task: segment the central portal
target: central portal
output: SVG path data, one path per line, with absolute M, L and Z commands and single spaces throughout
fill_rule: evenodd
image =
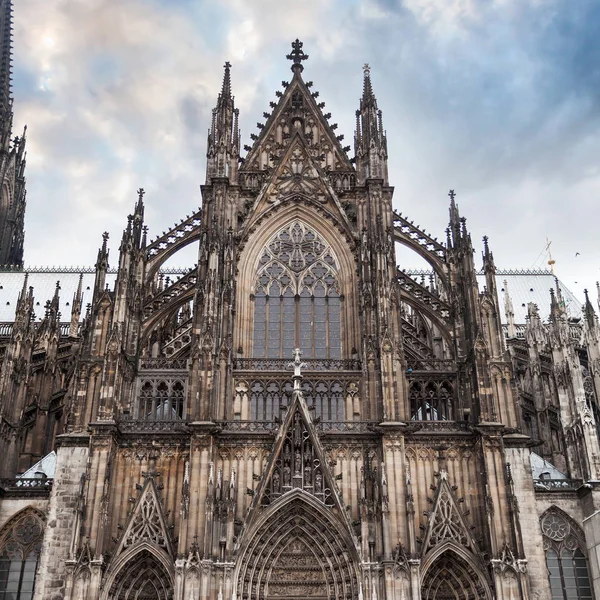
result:
M 268 599 L 290 599 L 310 597 L 315 600 L 327 600 L 327 583 L 324 569 L 312 549 L 301 539 L 295 538 L 284 548 L 276 558 L 269 575 L 266 595 Z

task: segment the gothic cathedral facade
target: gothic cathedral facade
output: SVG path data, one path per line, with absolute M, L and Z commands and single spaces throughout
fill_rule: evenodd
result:
M 2 137 L 2 250 L 21 275 L 15 320 L 0 327 L 0 446 L 3 456 L 0 485 L 0 600 L 365 600 L 600 599 L 600 450 L 599 446 L 600 330 L 595 310 L 587 297 L 579 321 L 569 318 L 560 285 L 549 298 L 549 318 L 532 302 L 525 323 L 518 324 L 507 287 L 502 308 L 494 258 L 485 239 L 482 270 L 476 267 L 471 237 L 451 191 L 449 225 L 442 243 L 394 210 L 387 164 L 387 140 L 367 66 L 356 122 L 353 159 L 303 74 L 307 57 L 297 39 L 290 53 L 292 75 L 243 155 L 228 62 L 209 133 L 201 208 L 155 239 L 148 238 L 141 188 L 119 245 L 116 270 L 110 270 L 107 234 L 98 253 L 87 312 L 83 307 L 84 275 L 78 276 L 69 322 L 61 322 L 59 285 L 39 321 L 34 320 L 34 275 L 21 271 L 24 194 L 22 140 Z M 190 243 L 198 247 L 198 265 L 170 280 L 164 262 Z M 421 279 L 397 266 L 396 245 L 408 247 L 431 266 Z M 2 16 L 10 27 L 10 1 L 2 1 Z M 51 477 L 43 462 L 52 461 Z

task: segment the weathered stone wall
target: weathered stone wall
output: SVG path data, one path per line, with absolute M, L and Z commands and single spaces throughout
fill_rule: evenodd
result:
M 66 562 L 71 556 L 73 538 L 78 504 L 80 500 L 81 478 L 86 471 L 88 456 L 88 436 L 81 434 L 76 435 L 60 436 L 53 490 L 51 494 L 44 541 L 38 572 L 34 600 L 63 600 L 66 582 Z
M 532 598 L 536 600 L 551 600 L 551 594 L 545 561 L 542 534 L 539 522 L 539 513 L 533 483 L 530 461 L 530 450 L 525 448 L 506 448 L 506 459 L 510 463 L 515 493 L 519 508 L 519 519 L 527 565 L 530 588 L 532 592 Z

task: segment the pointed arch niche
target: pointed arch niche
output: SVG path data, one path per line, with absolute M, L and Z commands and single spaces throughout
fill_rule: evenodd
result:
M 237 598 L 250 598 L 254 600 L 294 598 L 310 598 L 316 600 L 340 599 L 353 600 L 359 598 L 359 589 L 356 552 L 349 535 L 344 535 L 344 528 L 323 505 L 319 506 L 314 498 L 299 490 L 294 490 L 289 500 L 267 510 L 257 524 L 249 529 L 244 538 L 237 573 Z
M 293 204 L 290 209 L 271 216 L 268 227 L 257 228 L 244 247 L 240 257 L 240 276 L 238 280 L 236 320 L 234 347 L 241 350 L 241 358 L 263 358 L 290 359 L 295 346 L 301 348 L 305 359 L 329 359 L 350 358 L 354 348 L 359 348 L 356 296 L 356 264 L 344 235 L 334 224 L 301 204 Z

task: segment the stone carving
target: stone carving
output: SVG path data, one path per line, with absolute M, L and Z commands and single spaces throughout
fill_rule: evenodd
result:
M 147 479 L 135 506 L 115 556 L 119 554 L 124 550 L 143 540 L 148 541 L 165 550 L 168 554 L 173 555 L 173 551 L 167 525 L 165 520 L 154 479 L 154 474 L 148 474 Z
M 430 512 L 425 536 L 422 546 L 423 555 L 433 547 L 447 540 L 451 540 L 456 543 L 470 548 L 474 551 L 478 551 L 462 513 L 459 508 L 458 502 L 450 485 L 447 472 L 441 471 L 438 476 L 438 485 L 431 512 Z

